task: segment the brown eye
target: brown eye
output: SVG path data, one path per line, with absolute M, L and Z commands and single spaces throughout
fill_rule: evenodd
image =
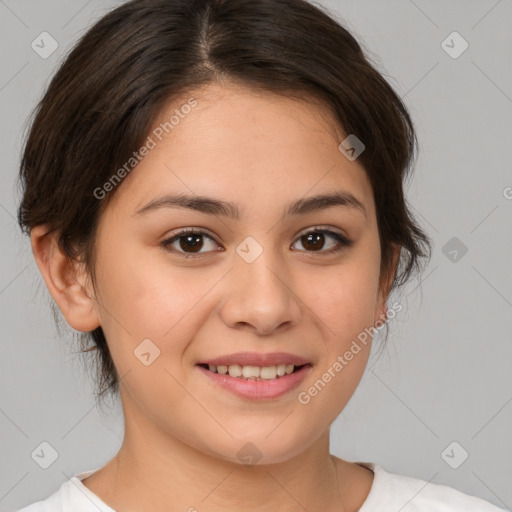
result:
M 205 254 L 219 250 L 215 240 L 206 232 L 200 229 L 187 228 L 181 231 L 168 239 L 163 241 L 161 244 L 167 251 L 188 257 L 198 257 Z M 306 252 L 310 253 L 315 252 L 322 254 L 328 254 L 340 251 L 344 248 L 352 245 L 353 241 L 338 233 L 327 229 L 314 229 L 300 236 L 296 243 L 300 241 Z M 209 250 L 207 247 L 208 240 L 213 245 Z
M 201 255 L 216 249 L 217 245 L 211 236 L 206 233 L 206 232 L 199 229 L 185 229 L 168 239 L 162 242 L 162 246 L 171 252 L 173 252 L 187 256 Z M 205 245 L 204 237 L 213 242 L 214 248 L 206 251 L 201 251 Z
M 192 252 L 199 252 L 203 245 L 203 241 L 202 239 L 203 235 L 199 234 L 189 234 L 178 237 L 180 248 L 185 252 L 189 250 Z
M 301 237 L 301 241 L 306 249 L 310 250 L 317 251 L 322 249 L 325 243 L 325 237 L 324 233 L 314 232 L 316 233 L 310 233 Z
M 345 247 L 352 245 L 353 242 L 342 235 L 336 232 L 324 229 L 315 229 L 304 234 L 298 239 L 301 243 L 307 252 L 333 253 L 339 251 Z M 325 247 L 328 242 L 329 238 L 336 242 Z

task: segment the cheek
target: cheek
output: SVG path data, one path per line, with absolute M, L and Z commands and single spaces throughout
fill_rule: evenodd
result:
M 187 321 L 201 310 L 195 307 L 219 279 L 206 269 L 188 269 L 169 264 L 157 253 L 154 258 L 148 258 L 147 249 L 131 250 L 125 249 L 122 256 L 112 259 L 103 258 L 107 263 L 102 266 L 98 275 L 103 303 L 109 310 L 110 315 L 103 316 L 106 324 L 118 331 L 121 326 L 129 332 L 134 342 L 139 339 L 150 338 L 161 340 L 173 334 L 177 326 Z M 116 320 L 113 326 L 112 317 Z
M 179 382 L 187 384 L 187 363 L 183 360 L 189 345 L 202 325 L 208 320 L 208 292 L 220 280 L 214 273 L 198 272 L 165 264 L 162 258 L 152 261 L 134 249 L 119 251 L 119 257 L 113 258 L 105 254 L 98 254 L 102 259 L 97 271 L 98 285 L 101 293 L 100 308 L 102 327 L 106 336 L 113 361 L 120 376 L 128 375 L 125 382 L 132 390 L 137 389 L 137 393 L 150 393 L 143 399 L 151 403 L 151 394 L 157 390 L 164 390 L 170 403 L 178 399 L 182 391 L 170 375 L 174 376 Z
M 302 388 L 304 400 L 299 400 L 300 405 L 309 408 L 312 415 L 328 411 L 326 420 L 333 420 L 344 407 L 357 387 L 364 372 L 370 353 L 377 296 L 380 259 L 374 245 L 369 244 L 365 246 L 361 244 L 359 250 L 353 252 L 335 271 L 332 267 L 323 274 L 318 273 L 307 280 L 315 285 L 304 289 L 304 294 L 309 297 L 309 306 L 316 314 L 323 333 L 322 353 L 320 363 L 315 374 L 315 381 Z
M 178 407 L 186 407 L 187 400 L 180 383 L 186 387 L 189 378 L 187 362 L 182 359 L 195 334 L 208 317 L 206 294 L 218 280 L 218 276 L 204 273 L 200 276 L 193 271 L 166 264 L 162 258 L 151 259 L 140 251 L 123 251 L 124 255 L 103 266 L 98 274 L 98 282 L 101 290 L 102 312 L 102 327 L 108 340 L 109 349 L 116 368 L 121 377 L 126 376 L 124 383 L 132 398 L 149 414 L 159 410 L 164 403 Z M 185 409 L 182 417 L 187 418 Z
M 377 299 L 379 271 L 379 259 L 369 251 L 360 250 L 350 255 L 343 263 L 338 266 L 310 272 L 303 286 L 302 296 L 307 297 L 306 303 L 317 315 L 323 322 L 326 338 L 340 350 L 367 327 L 373 325 Z

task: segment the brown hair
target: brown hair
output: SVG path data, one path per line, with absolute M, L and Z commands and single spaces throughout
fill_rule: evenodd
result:
M 392 289 L 403 285 L 419 267 L 420 258 L 431 255 L 431 242 L 408 211 L 403 186 L 416 155 L 417 142 L 413 124 L 403 102 L 364 54 L 359 43 L 327 10 L 304 0 L 132 0 L 111 11 L 90 28 L 74 47 L 56 73 L 36 109 L 25 144 L 20 169 L 20 179 L 23 195 L 18 211 L 18 222 L 26 234 L 36 225 L 48 224 L 50 232 L 58 233 L 60 246 L 71 259 L 83 259 L 94 281 L 94 236 L 99 217 L 114 191 L 100 201 L 94 194 L 142 145 L 161 109 L 172 99 L 219 79 L 228 79 L 251 88 L 291 97 L 317 99 L 327 105 L 346 134 L 355 134 L 366 146 L 358 160 L 367 172 L 373 189 L 381 247 L 381 274 L 391 270 L 392 243 L 398 244 L 402 249 Z M 97 354 L 98 398 L 109 392 L 118 395 L 119 381 L 102 328 L 98 328 L 80 337 L 84 353 L 93 350 Z

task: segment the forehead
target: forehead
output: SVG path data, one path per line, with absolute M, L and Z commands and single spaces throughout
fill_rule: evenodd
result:
M 261 199 L 276 203 L 333 190 L 346 190 L 362 201 L 370 215 L 373 210 L 371 185 L 364 169 L 357 161 L 349 161 L 337 148 L 345 137 L 328 108 L 316 100 L 309 102 L 237 86 L 216 83 L 191 92 L 167 104 L 157 117 L 150 133 L 153 147 L 124 181 L 115 195 L 114 202 L 120 201 L 133 210 L 157 194 L 175 192 L 199 195 L 214 196 L 244 205 L 243 211 L 256 211 L 262 207 Z
M 301 101 L 297 99 L 260 90 L 245 87 L 228 82 L 224 84 L 215 83 L 204 87 L 167 105 L 162 111 L 155 122 L 154 130 L 159 128 L 192 96 L 196 99 L 197 105 L 190 113 L 182 117 L 179 122 L 172 130 L 175 145 L 182 145 L 185 149 L 201 152 L 218 152 L 224 148 L 232 149 L 229 158 L 246 157 L 250 151 L 259 152 L 264 147 L 270 150 L 276 150 L 276 155 L 292 157 L 293 153 L 299 156 L 304 150 L 308 151 L 319 145 L 337 146 L 342 133 L 326 105 L 313 98 Z M 298 141 L 307 141 L 309 148 L 297 146 Z M 285 154 L 286 147 L 292 150 L 292 154 Z

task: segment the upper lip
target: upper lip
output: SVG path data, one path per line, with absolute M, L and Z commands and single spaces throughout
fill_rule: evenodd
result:
M 244 352 L 242 353 L 237 353 L 221 356 L 215 358 L 202 361 L 197 364 L 205 364 L 218 366 L 221 365 L 227 366 L 231 365 L 250 366 L 257 366 L 261 367 L 276 366 L 280 364 L 292 364 L 296 366 L 301 366 L 310 363 L 307 359 L 290 353 L 278 352 L 264 354 L 253 352 Z

